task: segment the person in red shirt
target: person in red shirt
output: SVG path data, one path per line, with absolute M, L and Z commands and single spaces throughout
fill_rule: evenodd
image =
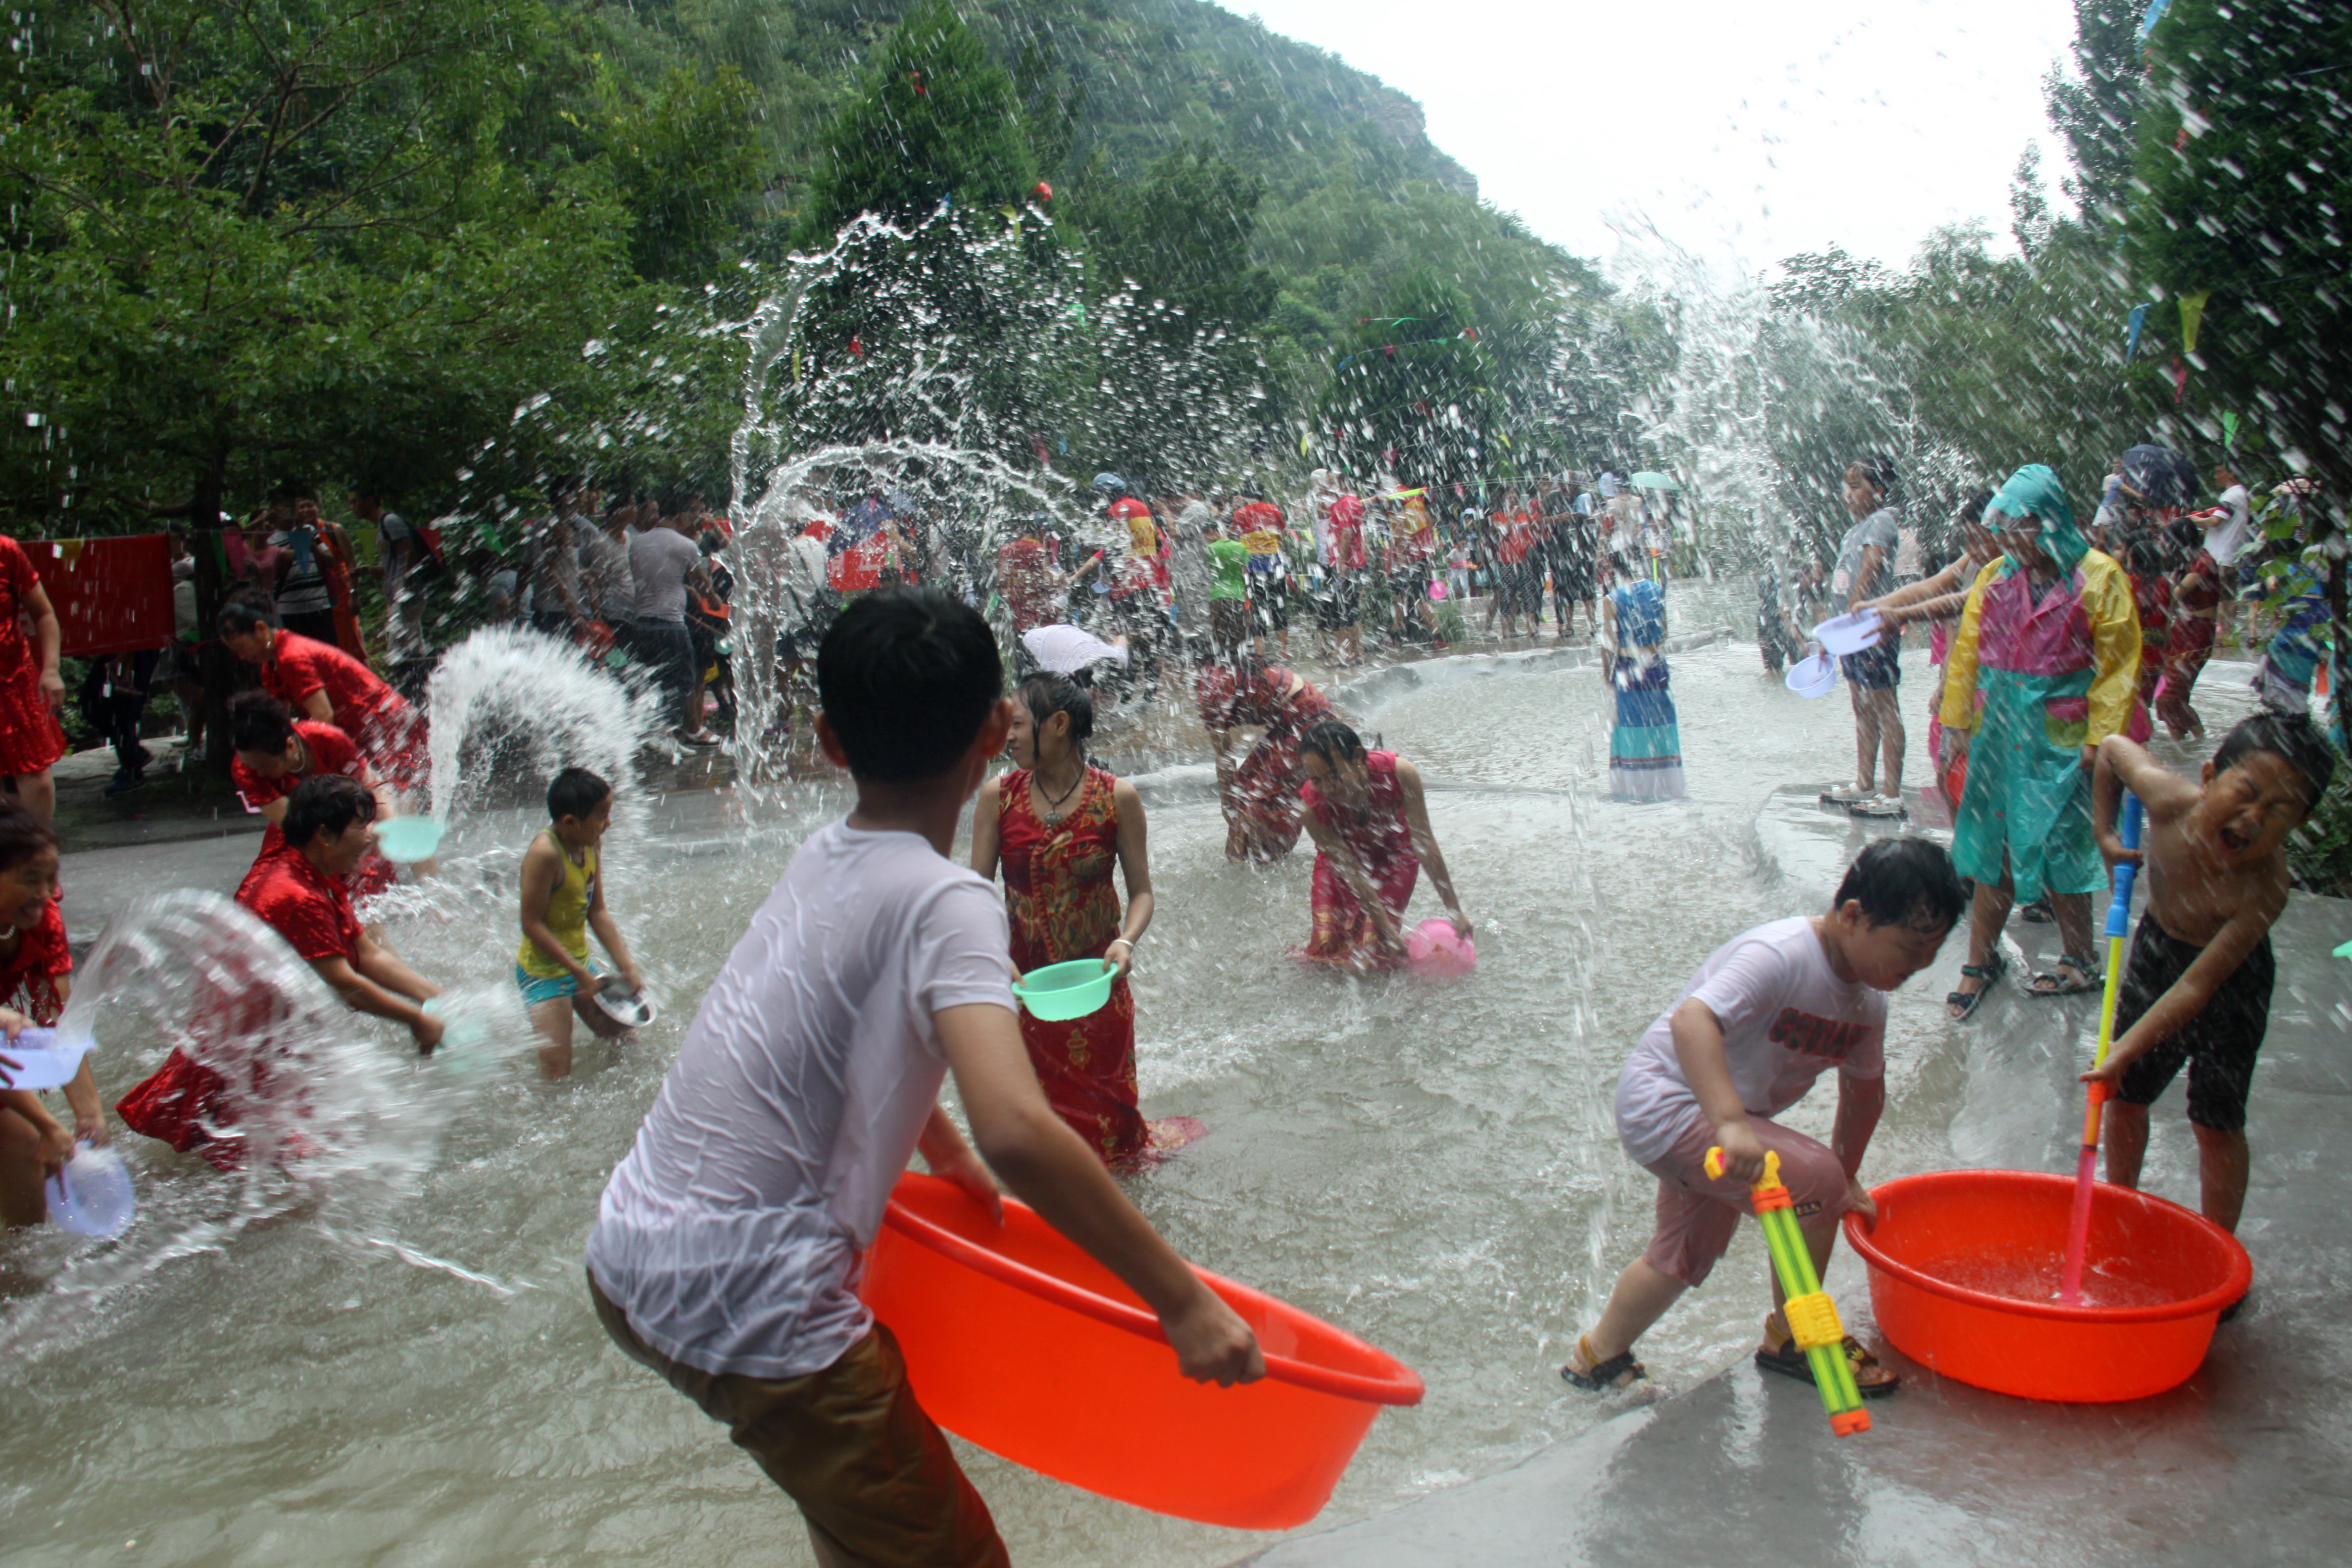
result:
M 1364 544 L 1364 505 L 1355 493 L 1342 490 L 1331 501 L 1328 514 L 1332 635 L 1341 665 L 1354 666 L 1362 664 L 1361 603 L 1363 574 L 1369 563 Z M 1345 476 L 1335 476 L 1335 482 L 1345 483 Z
M 59 854 L 58 836 L 46 821 L 22 805 L 0 801 L 0 1033 L 12 1039 L 26 1025 L 54 1026 L 69 996 L 72 963 L 59 908 Z M 0 1225 L 37 1225 L 46 1215 L 43 1183 L 61 1170 L 79 1140 L 102 1144 L 108 1140 L 102 1109 L 87 1058 L 63 1091 L 75 1124 L 70 1132 L 56 1119 L 37 1090 L 6 1089 L 0 1074 Z
M 331 773 L 355 778 L 378 797 L 380 815 L 391 815 L 389 793 L 355 744 L 340 728 L 313 720 L 294 720 L 283 703 L 265 691 L 246 691 L 231 700 L 229 713 L 233 749 L 232 781 L 247 810 L 264 816 L 267 825 L 257 859 L 267 858 L 283 845 L 282 826 L 289 795 L 305 778 Z M 372 849 L 346 886 L 354 900 L 372 897 L 396 884 L 397 875 L 392 864 Z M 381 942 L 380 929 L 371 926 L 369 936 Z
M 46 822 L 54 816 L 56 793 L 50 767 L 69 751 L 58 720 L 66 691 L 58 668 L 62 628 L 26 551 L 14 539 L 0 535 L 0 773 L 12 778 L 19 800 Z M 29 619 L 34 634 L 28 640 L 23 626 Z
M 1499 607 L 1504 637 L 1517 637 L 1516 618 L 1525 613 L 1532 637 L 1539 627 L 1541 591 L 1540 566 L 1530 561 L 1537 541 L 1532 519 L 1514 491 L 1507 495 L 1505 507 L 1494 520 L 1497 534 L 1496 555 L 1497 566 L 1495 599 Z
M 320 773 L 304 779 L 288 798 L 280 846 L 257 858 L 236 890 L 236 900 L 277 932 L 352 1010 L 396 1021 L 407 1026 L 422 1054 L 430 1054 L 443 1037 L 443 1024 L 422 1005 L 441 993 L 366 934 L 353 911 L 346 884 L 373 847 L 377 799 L 360 781 L 341 773 Z M 175 1047 L 161 1068 L 119 1101 L 116 1111 L 126 1126 L 183 1152 L 196 1149 L 225 1170 L 243 1163 L 242 1136 L 226 1131 L 255 1099 L 268 1096 L 268 1063 L 251 1051 L 239 1052 L 248 1031 L 210 1030 L 219 1040 L 202 1061 Z
M 366 667 L 340 649 L 279 627 L 268 607 L 240 597 L 225 606 L 217 619 L 221 640 L 237 658 L 257 668 L 263 688 L 298 716 L 339 726 L 358 746 L 379 775 L 404 797 L 423 789 L 431 770 L 425 722 L 416 710 Z

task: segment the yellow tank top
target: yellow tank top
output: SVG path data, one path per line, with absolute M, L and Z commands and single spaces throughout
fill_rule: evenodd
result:
M 551 894 L 545 923 L 570 953 L 584 964 L 590 958 L 586 925 L 588 911 L 594 900 L 599 856 L 593 847 L 585 850 L 583 861 L 575 863 L 562 843 L 549 829 L 541 832 L 557 849 L 563 877 Z M 517 954 L 517 965 L 534 977 L 554 979 L 571 973 L 548 957 L 526 935 Z

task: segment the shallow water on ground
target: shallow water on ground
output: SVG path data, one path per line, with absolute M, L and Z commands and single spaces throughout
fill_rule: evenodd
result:
M 1603 798 L 1607 699 L 1596 670 L 1467 658 L 1421 666 L 1358 717 L 1431 778 L 1434 826 L 1478 932 L 1479 972 L 1455 986 L 1304 973 L 1286 955 L 1307 936 L 1309 855 L 1265 870 L 1228 866 L 1205 764 L 1145 776 L 1160 911 L 1136 977 L 1146 1113 L 1199 1116 L 1207 1138 L 1129 1190 L 1186 1256 L 1328 1318 L 1414 1365 L 1430 1386 L 1423 1406 L 1382 1415 L 1322 1521 L 1349 1519 L 1496 1468 L 1625 1407 L 1567 1390 L 1555 1370 L 1618 1269 L 1646 1240 L 1652 1184 L 1616 1147 L 1609 1100 L 1625 1051 L 1707 951 L 1750 924 L 1821 907 L 1843 861 L 1884 826 L 1821 811 L 1812 795 L 1852 766 L 1845 697 L 1805 703 L 1762 672 L 1753 643 L 1720 640 L 1673 658 L 1692 799 L 1643 805 Z M 411 1193 L 346 1214 L 329 1196 L 206 1233 L 234 1204 L 211 1169 L 128 1135 L 146 1215 L 107 1259 L 52 1234 L 0 1240 L 0 1326 L 16 1342 L 0 1383 L 0 1531 L 14 1565 L 808 1562 L 793 1510 L 713 1425 L 604 1342 L 581 1290 L 580 1250 L 604 1177 L 626 1147 L 700 994 L 802 834 L 846 804 L 839 790 L 797 785 L 782 802 L 654 802 L 608 858 L 611 895 L 666 1011 L 635 1045 L 584 1044 L 577 1077 L 550 1089 L 533 1081 L 519 1007 L 505 1015 L 492 1062 L 416 1065 L 446 1118 L 431 1168 Z M 1962 959 L 1955 944 L 1892 1003 L 1888 1048 L 1893 1101 L 1864 1174 L 1874 1179 L 1962 1162 L 2061 1169 L 2077 1103 L 2066 1089 L 2096 998 L 2041 1005 L 2004 993 L 1963 1033 L 1937 1005 Z M 1072 1490 L 966 1447 L 968 1464 L 1022 1563 L 1224 1563 L 1259 1538 L 1158 1517 Z M 462 821 L 445 853 L 452 880 L 388 932 L 422 972 L 490 993 L 510 983 L 514 856 L 535 825 L 521 814 Z M 1656 1394 L 1690 1388 L 1747 1352 L 1764 1307 L 1762 1246 L 1748 1226 L 1716 1277 L 1643 1342 Z M 2188 1140 L 2158 1129 L 2150 1184 L 2187 1196 Z M 1691 595 L 1677 631 L 1738 625 L 1739 595 Z M 110 1101 L 150 1066 L 131 1038 L 99 1058 Z M 1906 654 L 1904 707 L 1918 750 L 1927 664 Z M 1842 1251 L 1828 1285 L 1864 1316 L 1861 1271 Z M 1790 1120 L 1825 1137 L 1832 1096 L 1824 1089 Z M 1438 911 L 1424 880 L 1412 918 Z

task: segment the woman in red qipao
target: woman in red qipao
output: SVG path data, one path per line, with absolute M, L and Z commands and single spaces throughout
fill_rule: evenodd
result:
M 430 764 L 426 726 L 422 714 L 362 663 L 338 648 L 279 628 L 269 607 L 246 597 L 225 605 L 217 620 L 221 640 L 234 655 L 259 669 L 262 689 L 285 704 L 295 717 L 334 724 L 353 741 L 377 773 L 402 798 L 421 791 L 429 777 Z
M 1366 751 L 1355 730 L 1331 719 L 1313 726 L 1299 741 L 1306 778 L 1302 797 L 1307 829 L 1318 848 L 1311 886 L 1313 928 L 1305 956 L 1318 963 L 1356 970 L 1392 969 L 1406 961 L 1402 920 L 1423 865 L 1459 932 L 1465 940 L 1472 936 L 1430 824 L 1422 783 L 1413 765 L 1388 751 Z
M 247 810 L 263 816 L 268 823 L 256 860 L 268 858 L 280 847 L 288 798 L 304 779 L 325 773 L 352 776 L 378 796 L 381 816 L 391 816 L 389 794 L 353 742 L 334 725 L 292 719 L 284 704 L 265 691 L 245 691 L 231 700 L 229 713 L 233 750 L 232 782 Z M 397 874 L 393 865 L 372 848 L 346 884 L 354 901 L 371 898 L 397 884 Z M 381 929 L 370 924 L 370 938 L 382 942 Z
M 69 995 L 72 962 L 59 910 L 59 840 L 47 823 L 20 805 L 0 801 L 0 1028 L 10 1034 L 26 1024 L 54 1026 Z M 102 1109 L 87 1057 L 63 1092 L 74 1122 L 70 1131 L 52 1114 L 39 1091 L 0 1089 L 0 1225 L 37 1225 L 47 1215 L 42 1184 L 71 1158 L 77 1140 L 100 1144 L 108 1141 Z
M 0 534 L 0 773 L 12 777 L 19 800 L 45 822 L 54 817 L 56 793 L 50 768 L 70 750 L 58 719 L 66 692 L 58 669 L 62 627 L 24 548 L 15 540 Z M 30 620 L 32 637 L 26 637 L 24 623 Z
M 1299 736 L 1333 713 L 1331 703 L 1318 689 L 1290 670 L 1243 654 L 1230 663 L 1204 662 L 1195 689 L 1199 714 L 1214 744 L 1221 805 L 1229 827 L 1226 858 L 1272 861 L 1286 856 L 1296 844 L 1300 829 L 1299 794 L 1306 778 L 1300 768 Z M 1237 766 L 1230 760 L 1231 731 L 1239 726 L 1260 726 L 1262 737 Z
M 1092 704 L 1086 692 L 1064 676 L 1034 676 L 1021 687 L 1007 749 L 1016 767 L 981 792 L 974 813 L 973 867 L 985 878 L 1004 870 L 1013 962 L 1024 973 L 1054 963 L 1093 958 L 1118 971 L 1107 1005 L 1077 1019 L 1049 1023 L 1022 1011 L 1020 1024 L 1032 1063 L 1055 1110 L 1114 1169 L 1133 1164 L 1152 1153 L 1152 1130 L 1139 1112 L 1135 1061 L 1135 1013 L 1128 979 L 1135 945 L 1153 914 L 1145 815 L 1133 785 L 1086 763 L 1082 747 L 1091 731 Z M 1124 914 L 1111 878 L 1114 863 L 1122 874 L 1128 895 Z

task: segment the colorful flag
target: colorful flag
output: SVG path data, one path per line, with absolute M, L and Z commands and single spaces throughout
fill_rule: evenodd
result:
M 2201 318 L 2211 291 L 2208 289 L 2181 296 L 2179 302 L 2182 325 L 2182 341 L 2184 351 L 2192 353 L 2196 351 Z
M 2129 312 L 2127 325 L 2126 363 L 2135 356 L 2147 315 L 2152 306 L 2152 302 L 2137 305 Z

